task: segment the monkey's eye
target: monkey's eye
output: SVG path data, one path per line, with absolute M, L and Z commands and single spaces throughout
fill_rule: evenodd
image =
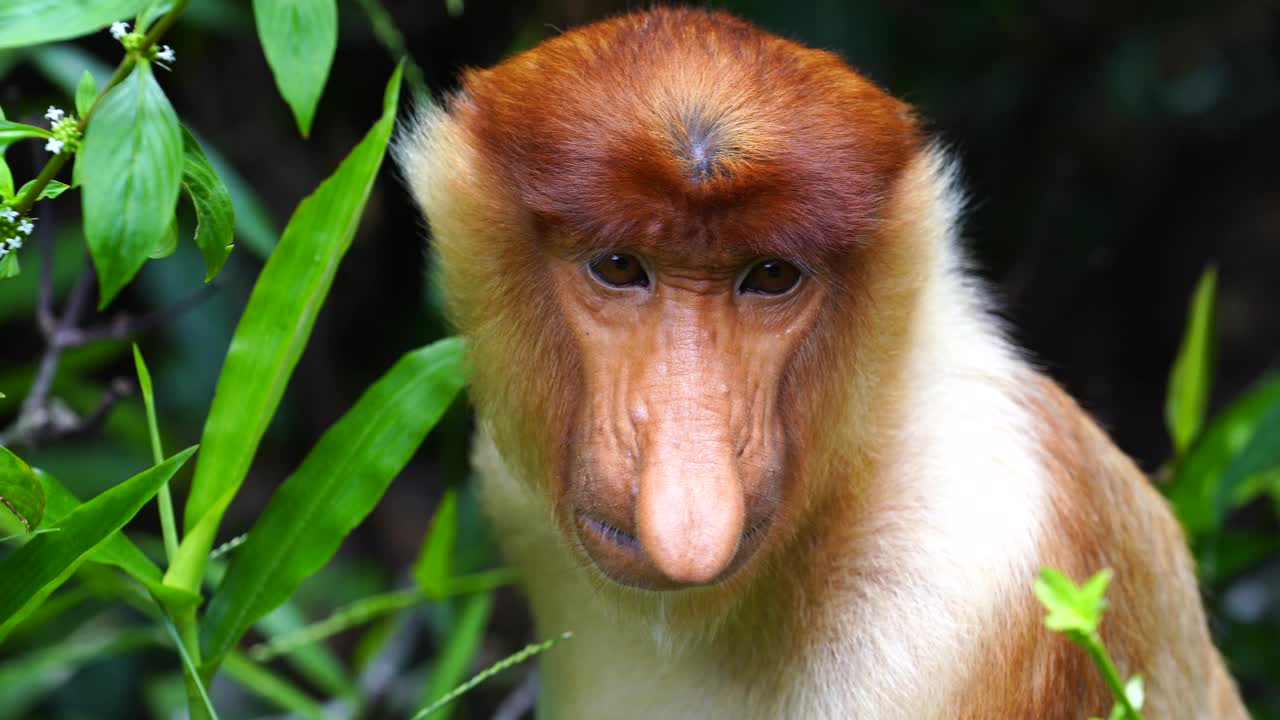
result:
M 599 280 L 608 285 L 616 287 L 647 287 L 649 283 L 648 275 L 639 261 L 635 256 L 621 253 L 606 253 L 591 261 L 589 265 L 592 274 Z
M 752 267 L 743 280 L 739 288 L 740 292 L 745 293 L 749 292 L 770 295 L 780 295 L 790 290 L 797 284 L 801 277 L 801 271 L 793 265 L 783 260 L 775 258 L 763 261 Z

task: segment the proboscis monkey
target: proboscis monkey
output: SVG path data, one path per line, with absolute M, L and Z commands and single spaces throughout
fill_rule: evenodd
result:
M 1046 629 L 1031 587 L 1039 566 L 1054 565 L 1078 580 L 1106 566 L 1116 571 L 1102 633 L 1123 674 L 1145 676 L 1148 719 L 1245 717 L 1236 690 L 1212 644 L 1180 528 L 1144 476 L 1072 400 L 1010 347 L 966 265 L 955 234 L 962 200 L 943 150 L 926 138 L 910 110 L 832 55 L 772 36 L 726 14 L 689 9 L 655 9 L 569 31 L 489 70 L 471 70 L 443 107 L 428 107 L 399 143 L 400 162 L 429 223 L 453 318 L 468 340 L 480 426 L 475 461 L 508 558 L 520 571 L 542 636 L 572 630 L 575 637 L 545 657 L 539 708 L 544 719 L 640 718 L 1080 719 L 1108 713 L 1112 699 L 1085 653 Z

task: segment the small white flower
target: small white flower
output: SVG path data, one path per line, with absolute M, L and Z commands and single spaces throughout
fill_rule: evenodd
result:
M 9 239 L 8 243 L 10 250 L 15 251 L 23 247 L 23 242 L 21 238 L 16 236 Z
M 47 151 L 56 155 L 62 151 L 65 142 L 56 138 L 50 138 L 47 142 L 45 148 Z
M 62 119 L 65 114 L 63 110 L 54 106 L 49 106 L 49 107 L 44 117 L 55 123 L 61 119 Z
M 6 221 L 12 222 L 18 218 L 19 214 L 13 209 L 9 207 L 6 207 L 2 210 L 0 210 L 0 217 L 3 217 Z
M 18 225 L 18 230 L 23 233 L 29 236 L 33 232 L 34 224 L 28 219 L 24 218 Z
M 117 21 L 110 26 L 110 33 L 114 39 L 121 40 L 129 31 L 129 25 L 127 22 Z
M 176 55 L 173 49 L 167 45 L 163 45 L 156 55 L 156 59 L 160 61 L 172 63 L 176 61 Z

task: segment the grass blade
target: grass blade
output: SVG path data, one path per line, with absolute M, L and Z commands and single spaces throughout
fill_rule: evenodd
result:
M 1198 435 L 1203 424 L 1212 381 L 1214 360 L 1214 308 L 1216 284 L 1216 270 L 1209 266 L 1202 275 L 1192 297 L 1185 333 L 1171 372 L 1165 407 L 1166 424 L 1172 439 L 1176 457 L 1183 455 Z

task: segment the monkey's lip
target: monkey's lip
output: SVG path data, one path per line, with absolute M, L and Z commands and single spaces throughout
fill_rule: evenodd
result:
M 622 585 L 651 590 L 671 590 L 692 587 L 692 585 L 675 581 L 662 574 L 649 560 L 639 539 L 633 534 L 584 511 L 578 511 L 576 515 L 578 535 L 581 545 L 597 568 L 609 579 Z M 754 553 L 772 522 L 774 513 L 769 513 L 754 523 L 742 534 L 733 560 L 720 575 L 707 584 L 719 583 L 736 573 Z

